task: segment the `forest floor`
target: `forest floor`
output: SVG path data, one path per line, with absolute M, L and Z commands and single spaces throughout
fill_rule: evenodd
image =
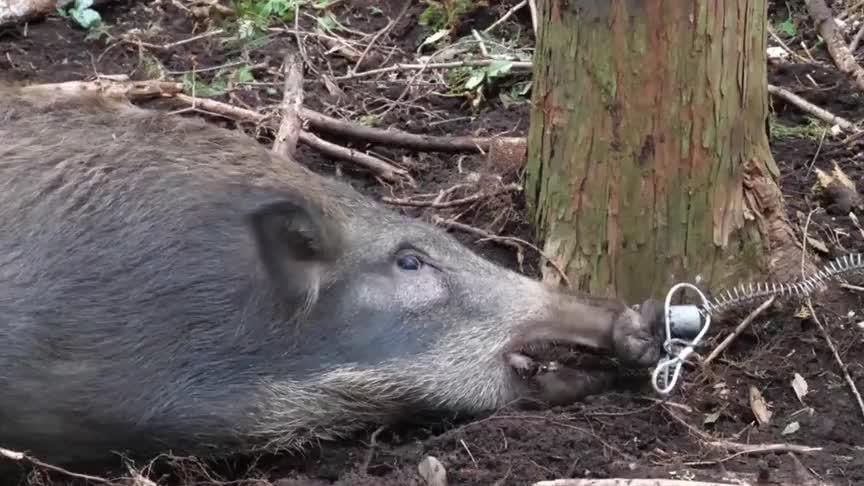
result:
M 796 304 L 774 306 L 764 313 L 708 368 L 686 367 L 681 384 L 665 405 L 648 391 L 607 393 L 568 407 L 539 412 L 503 410 L 484 419 L 443 423 L 427 429 L 384 429 L 370 446 L 370 432 L 343 443 L 324 444 L 300 457 L 269 457 L 254 461 L 232 460 L 204 466 L 180 457 L 149 477 L 160 484 L 401 485 L 425 484 L 417 472 L 420 461 L 434 455 L 446 469 L 449 485 L 527 485 L 536 481 L 561 478 L 674 478 L 769 484 L 800 484 L 801 466 L 834 485 L 864 484 L 864 417 L 819 327 Z M 453 18 L 450 37 L 420 48 L 433 32 L 435 20 L 423 2 L 413 2 L 403 13 L 401 0 L 317 1 L 302 8 L 295 33 L 293 20 L 273 23 L 264 34 L 249 34 L 237 20 L 200 0 L 155 1 L 117 1 L 98 9 L 102 17 L 101 35 L 91 35 L 71 19 L 58 16 L 0 31 L 0 81 L 39 83 L 88 80 L 107 75 L 183 81 L 199 95 L 261 112 L 273 112 L 282 100 L 283 54 L 296 51 L 297 39 L 302 39 L 307 66 L 303 88 L 306 107 L 354 122 L 430 135 L 525 136 L 529 123 L 530 70 L 472 67 L 457 69 L 396 70 L 380 75 L 338 79 L 351 71 L 371 39 L 394 19 L 390 29 L 377 38 L 357 72 L 411 62 L 445 46 L 452 62 L 481 55 L 471 31 L 487 28 L 518 2 L 512 0 L 474 6 Z M 813 192 L 817 168 L 831 171 L 835 161 L 852 180 L 864 179 L 863 141 L 849 142 L 797 107 L 772 96 L 771 147 L 782 174 L 780 181 L 791 219 L 800 237 L 807 225 L 808 247 L 817 262 L 864 250 L 864 232 L 855 217 L 827 212 Z M 417 186 L 383 183 L 349 162 L 331 160 L 301 143 L 298 158 L 318 172 L 346 178 L 371 197 L 416 198 L 456 187 L 448 197 L 469 196 L 482 184 L 519 182 L 522 168 L 477 154 L 431 153 L 360 144 L 353 146 L 409 170 Z M 770 23 L 779 36 L 804 56 L 803 41 L 814 61 L 770 63 L 769 81 L 853 122 L 864 119 L 861 89 L 838 70 L 818 38 L 802 1 L 769 2 Z M 864 292 L 836 286 L 813 303 L 854 383 L 864 387 Z M 535 243 L 522 198 L 512 194 L 456 208 L 399 208 L 416 217 L 453 219 L 496 235 L 514 237 Z M 529 60 L 534 41 L 529 10 L 524 7 L 487 36 L 484 48 Z M 478 235 L 453 230 L 460 239 L 488 258 L 533 276 L 539 275 L 537 252 L 527 245 L 504 245 L 501 240 L 478 242 Z M 748 452 L 709 443 L 713 440 L 759 445 L 781 443 L 822 448 L 817 452 L 791 454 L 785 450 Z M 714 322 L 702 355 L 723 339 L 752 307 L 723 322 Z M 67 484 L 68 476 L 37 467 L 26 475 L 31 484 Z M 772 414 L 767 424 L 757 423 L 751 403 L 751 388 L 760 392 Z M 808 392 L 800 401 L 792 384 L 797 373 L 808 384 Z M 127 472 L 117 467 L 88 472 L 111 478 Z M 222 33 L 181 42 L 218 27 Z M 272 143 L 272 133 L 259 130 L 261 143 Z M 238 126 L 222 117 L 207 116 L 215 123 Z M 480 81 L 478 88 L 465 88 L 472 76 Z M 845 7 L 834 1 L 835 15 Z M 320 135 L 343 145 L 344 140 Z

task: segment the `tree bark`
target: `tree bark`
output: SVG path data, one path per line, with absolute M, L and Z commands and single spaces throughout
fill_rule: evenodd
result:
M 766 0 L 713 1 L 611 0 L 539 0 L 540 32 L 535 53 L 534 82 L 525 190 L 533 219 L 546 252 L 582 291 L 621 297 L 632 302 L 663 295 L 677 281 L 694 281 L 706 289 L 729 285 L 752 276 L 788 279 L 800 275 L 801 259 L 776 181 L 778 170 L 770 152 L 767 131 Z

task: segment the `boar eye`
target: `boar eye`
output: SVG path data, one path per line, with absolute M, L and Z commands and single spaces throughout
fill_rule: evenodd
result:
M 421 260 L 416 256 L 412 254 L 407 254 L 399 256 L 396 262 L 398 267 L 403 270 L 410 271 L 415 271 L 419 269 L 423 264 Z

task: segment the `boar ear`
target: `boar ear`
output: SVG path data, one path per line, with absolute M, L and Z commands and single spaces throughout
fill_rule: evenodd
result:
M 323 208 L 308 203 L 283 199 L 260 206 L 251 213 L 250 220 L 258 247 L 265 264 L 271 269 L 279 268 L 292 261 L 310 263 L 335 260 L 341 251 L 342 233 L 338 218 L 327 214 Z

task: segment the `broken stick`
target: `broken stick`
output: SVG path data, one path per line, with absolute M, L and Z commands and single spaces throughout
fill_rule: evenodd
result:
M 706 367 L 724 351 L 755 319 L 755 318 L 771 305 L 775 300 L 777 296 L 771 296 L 757 308 L 753 311 L 737 326 L 735 330 L 722 341 L 709 355 L 701 364 L 701 366 Z
M 846 44 L 840 31 L 836 24 L 831 10 L 826 4 L 824 0 L 806 0 L 807 9 L 816 26 L 818 31 L 825 41 L 827 49 L 838 68 L 844 73 L 851 76 L 860 89 L 864 89 L 864 70 L 857 62 Z
M 283 154 L 293 159 L 296 152 L 296 146 L 302 130 L 302 123 L 299 116 L 304 96 L 302 85 L 302 65 L 298 62 L 293 54 L 286 54 L 284 64 L 285 77 L 283 99 L 281 107 L 282 119 L 272 149 L 276 153 Z
M 859 131 L 855 124 L 848 120 L 815 105 L 788 90 L 774 85 L 768 84 L 767 89 L 769 93 L 785 100 L 791 103 L 802 110 L 831 125 L 836 125 L 845 131 L 855 133 Z
M 532 486 L 737 486 L 737 483 L 726 483 L 665 479 L 627 479 L 622 478 L 618 479 L 567 479 L 551 480 L 535 482 Z
M 460 152 L 481 153 L 487 152 L 494 141 L 502 139 L 506 140 L 513 139 L 520 143 L 524 143 L 524 137 L 473 137 L 469 136 L 453 137 L 443 137 L 414 134 L 398 130 L 387 130 L 369 127 L 336 119 L 304 107 L 301 113 L 302 117 L 317 131 L 325 132 L 358 141 L 362 141 L 375 144 L 427 152 L 460 153 Z

